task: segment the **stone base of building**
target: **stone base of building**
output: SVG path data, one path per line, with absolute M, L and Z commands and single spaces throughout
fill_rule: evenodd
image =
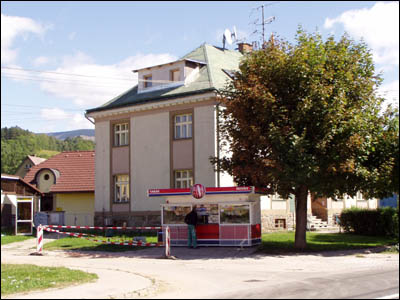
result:
M 157 226 L 161 226 L 161 213 L 158 211 L 145 211 L 141 212 L 96 212 L 94 218 L 94 226 L 123 226 L 134 227 Z
M 262 210 L 261 214 L 262 232 L 270 232 L 286 230 L 293 230 L 295 227 L 295 222 L 294 213 L 275 213 L 270 211 Z

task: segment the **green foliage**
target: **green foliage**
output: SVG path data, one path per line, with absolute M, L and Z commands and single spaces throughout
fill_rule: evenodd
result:
M 4 235 L 5 236 L 1 236 L 1 245 L 4 245 L 16 242 L 20 242 L 25 240 L 34 238 L 34 236 L 30 236 L 12 235 Z M 3 232 L 1 233 L 3 234 Z
M 25 159 L 27 155 L 32 155 L 34 154 L 40 157 L 48 158 L 60 152 L 65 151 L 92 150 L 94 149 L 94 142 L 80 138 L 82 137 L 69 138 L 63 141 L 57 139 L 46 135 L 47 134 L 35 134 L 27 130 L 24 130 L 18 127 L 14 127 L 8 128 L 6 127 L 1 129 L 1 173 L 14 174 L 21 162 Z
M 306 236 L 307 240 L 307 247 L 304 251 L 309 252 L 332 251 L 344 250 L 361 249 L 390 245 L 397 243 L 396 238 L 385 236 L 372 236 L 358 235 L 350 233 L 325 233 L 307 232 Z M 281 232 L 279 233 L 267 233 L 262 235 L 262 242 L 257 251 L 266 254 L 275 253 L 299 252 L 293 245 L 295 237 L 294 232 Z
M 118 252 L 131 251 L 135 251 L 143 249 L 149 247 L 138 246 L 116 245 L 108 244 L 104 244 L 100 242 L 96 242 L 80 238 L 72 237 L 68 237 L 49 242 L 44 245 L 44 250 L 68 250 L 91 251 Z M 101 240 L 111 242 L 127 242 L 132 240 L 132 236 L 127 236 L 124 235 L 120 236 L 115 236 L 111 238 L 107 238 L 103 236 L 90 237 L 97 240 Z M 146 237 L 146 242 L 151 243 L 157 243 L 157 238 L 155 235 Z
M 395 209 L 390 207 L 380 208 L 374 210 L 354 208 L 345 210 L 341 213 L 340 218 L 341 225 L 346 232 L 353 232 L 356 234 L 366 235 L 383 236 L 398 236 L 398 213 Z
M 261 50 L 250 52 L 242 61 L 233 79 L 220 93 L 222 104 L 220 130 L 223 141 L 220 147 L 232 155 L 211 159 L 217 168 L 231 174 L 238 185 L 251 185 L 262 188 L 269 187 L 269 193 L 278 192 L 284 199 L 294 193 L 296 201 L 296 247 L 305 249 L 306 245 L 305 232 L 306 228 L 307 196 L 310 191 L 317 196 L 340 197 L 344 194 L 354 196 L 359 190 L 366 197 L 384 197 L 398 191 L 399 161 L 399 150 L 398 111 L 389 107 L 386 112 L 380 113 L 383 99 L 376 94 L 382 79 L 380 75 L 376 75 L 371 52 L 364 42 L 357 43 L 344 34 L 337 42 L 332 35 L 324 42 L 320 33 L 308 34 L 300 28 L 296 36 L 296 45 L 283 40 L 271 38 Z
M 389 108 L 385 113 L 380 114 L 382 99 L 376 93 L 382 80 L 380 74 L 376 76 L 371 53 L 364 42 L 358 43 L 343 35 L 338 42 L 331 36 L 324 42 L 319 34 L 308 34 L 300 29 L 297 34 L 295 46 L 278 39 L 271 39 L 264 48 L 247 55 L 240 65 L 240 71 L 235 73 L 235 77 L 221 93 L 222 102 L 226 109 L 222 110 L 221 135 L 232 152 L 232 156 L 213 161 L 223 170 L 231 174 L 239 185 L 271 186 L 271 192 L 277 192 L 284 197 L 295 193 L 301 185 L 317 195 L 341 197 L 344 193 L 353 196 L 360 190 L 364 195 L 382 197 L 398 190 L 398 112 Z

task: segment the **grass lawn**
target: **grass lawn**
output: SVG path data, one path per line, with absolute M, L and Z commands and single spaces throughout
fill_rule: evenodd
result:
M 394 244 L 398 243 L 398 239 L 389 237 L 369 236 L 364 236 L 345 233 L 322 233 L 306 232 L 307 248 L 304 252 L 314 252 L 334 250 L 339 250 L 360 249 Z M 262 235 L 262 243 L 258 249 L 259 252 L 269 254 L 267 253 L 298 252 L 294 247 L 295 233 L 293 232 L 280 232 L 276 233 L 268 233 Z
M 147 247 L 127 246 L 113 245 L 90 241 L 82 238 L 66 237 L 44 244 L 44 250 L 70 250 L 93 251 L 118 252 L 138 250 L 142 249 Z M 90 238 L 115 242 L 124 242 L 128 241 L 132 239 L 131 237 L 123 237 L 114 237 L 110 239 L 102 237 L 92 237 Z M 157 236 L 146 236 L 146 243 L 157 243 Z
M 27 236 L 17 235 L 19 236 L 13 235 L 9 235 L 5 234 L 7 235 L 1 236 L 1 245 L 4 245 L 16 242 L 24 241 L 25 240 L 35 238 L 35 236 Z M 2 234 L 4 234 L 3 232 Z
M 72 270 L 62 267 L 41 267 L 33 265 L 21 264 L 22 265 L 14 264 L 1 264 L 1 297 L 10 294 L 57 287 L 63 287 L 79 283 L 80 284 L 97 280 L 98 276 L 96 274 L 83 272 L 78 270 Z

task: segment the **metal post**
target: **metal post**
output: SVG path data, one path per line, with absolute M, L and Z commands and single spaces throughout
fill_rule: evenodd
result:
M 43 228 L 41 224 L 37 227 L 37 255 L 43 255 Z

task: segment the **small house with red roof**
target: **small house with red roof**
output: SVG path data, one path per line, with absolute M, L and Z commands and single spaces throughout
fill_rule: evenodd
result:
M 35 185 L 43 194 L 41 205 L 41 211 L 55 212 L 64 212 L 64 221 L 65 225 L 87 226 L 93 226 L 94 213 L 95 209 L 94 195 L 95 185 L 95 151 L 72 151 L 70 152 L 62 152 L 37 165 L 32 167 L 26 175 L 24 179 L 31 184 Z
M 24 178 L 27 173 L 32 166 L 35 166 L 41 163 L 46 160 L 46 158 L 42 158 L 35 155 L 28 155 L 21 163 L 18 167 L 16 173 L 15 171 L 15 175 L 20 176 L 18 177 Z
M 39 211 L 39 209 L 42 193 L 34 186 L 30 184 L 22 178 L 20 176 L 7 174 L 1 174 L 1 229 L 15 229 L 17 219 L 16 218 L 16 210 L 18 205 L 19 207 L 19 219 L 26 219 L 26 221 L 31 219 L 33 213 Z M 18 233 L 31 233 L 31 224 L 25 224 L 19 223 L 19 228 Z M 28 199 L 32 199 L 28 205 L 23 204 L 19 205 L 19 202 L 24 202 Z

